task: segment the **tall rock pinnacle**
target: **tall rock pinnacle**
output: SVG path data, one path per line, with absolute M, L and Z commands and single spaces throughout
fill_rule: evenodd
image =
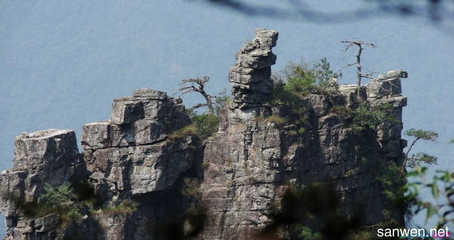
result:
M 269 97 L 273 87 L 273 83 L 271 77 L 271 66 L 275 64 L 276 56 L 272 53 L 272 49 L 276 44 L 278 37 L 278 32 L 273 30 L 259 29 L 256 31 L 254 39 L 248 42 L 236 55 L 236 62 L 229 72 L 229 81 L 232 85 L 232 91 L 233 103 L 232 107 L 241 109 L 252 108 L 260 105 Z

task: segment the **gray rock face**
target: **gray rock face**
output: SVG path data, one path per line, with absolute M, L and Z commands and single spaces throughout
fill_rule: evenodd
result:
M 376 79 L 366 86 L 361 87 L 359 99 L 357 95 L 357 85 L 340 85 L 340 95 L 309 95 L 302 100 L 307 105 L 305 129 L 304 133 L 299 133 L 292 124 L 292 116 L 286 115 L 284 109 L 270 109 L 248 99 L 265 99 L 254 91 L 247 91 L 254 82 L 245 77 L 233 77 L 233 72 L 241 68 L 243 61 L 256 67 L 268 66 L 275 60 L 269 60 L 256 64 L 248 58 L 247 51 L 254 42 L 260 42 L 255 40 L 240 51 L 237 63 L 231 72 L 230 79 L 234 104 L 225 113 L 221 118 L 222 130 L 207 142 L 204 153 L 204 181 L 201 188 L 203 199 L 209 209 L 208 222 L 202 236 L 204 240 L 253 239 L 261 228 L 271 223 L 270 214 L 273 208 L 278 206 L 286 189 L 293 184 L 302 184 L 307 186 L 317 182 L 332 182 L 342 201 L 342 211 L 348 215 L 353 213 L 358 206 L 368 213 L 361 216 L 361 226 L 370 226 L 392 220 L 403 225 L 403 213 L 389 206 L 389 202 L 382 193 L 382 189 L 377 179 L 378 168 L 383 168 L 393 162 L 402 163 L 402 150 L 406 143 L 401 139 L 402 121 L 402 109 L 406 104 L 406 98 L 401 96 L 399 74 L 392 71 L 382 78 Z M 397 123 L 385 123 L 379 127 L 376 135 L 365 132 L 355 132 L 352 126 L 352 117 L 344 115 L 353 110 L 361 103 L 376 105 L 390 102 L 392 106 L 391 112 Z M 267 118 L 270 114 L 282 116 L 289 123 L 278 124 Z M 280 234 L 285 239 L 291 239 L 285 231 Z M 270 40 L 271 44 L 266 46 L 274 46 L 274 40 Z
M 84 150 L 90 150 L 114 147 L 121 147 L 152 144 L 164 140 L 169 133 L 190 123 L 189 117 L 185 114 L 183 105 L 181 105 L 181 100 L 170 98 L 163 92 L 156 91 L 151 89 L 141 89 L 134 92 L 132 97 L 128 97 L 115 99 L 112 105 L 112 116 L 110 121 L 90 123 L 83 126 L 82 139 L 82 146 Z
M 293 183 L 308 185 L 318 182 L 328 182 L 333 183 L 342 200 L 342 211 L 351 214 L 358 205 L 368 213 L 361 216 L 361 225 L 366 226 L 382 223 L 390 220 L 383 210 L 390 210 L 394 221 L 403 225 L 403 216 L 401 211 L 388 206 L 389 201 L 384 196 L 376 175 L 377 169 L 367 167 L 363 158 L 367 158 L 368 164 L 385 168 L 390 162 L 402 162 L 402 150 L 406 145 L 401 139 L 402 122 L 381 126 L 376 136 L 363 133 L 356 133 L 349 122 L 336 108 L 350 108 L 351 101 L 357 101 L 350 94 L 356 94 L 356 89 L 353 91 L 344 91 L 342 96 L 333 97 L 321 95 L 311 95 L 306 98 L 310 108 L 307 113 L 308 119 L 303 134 L 296 133 L 291 124 L 279 125 L 263 117 L 255 119 L 246 113 L 239 114 L 240 109 L 228 110 L 223 125 L 228 127 L 207 142 L 204 153 L 204 181 L 202 185 L 203 201 L 207 204 L 209 211 L 209 220 L 202 239 L 217 240 L 224 239 L 252 239 L 262 228 L 271 223 L 269 216 L 273 207 L 278 206 L 284 192 Z M 392 110 L 397 121 L 401 121 L 401 116 L 403 104 L 397 102 L 402 96 L 379 95 L 381 100 L 397 101 Z M 378 104 L 379 99 L 367 98 L 370 104 Z
M 165 93 L 149 89 L 142 89 L 134 92 L 133 97 L 114 99 L 111 121 L 90 123 L 83 126 L 82 145 L 84 152 L 84 158 L 88 169 L 91 173 L 91 179 L 96 182 L 95 187 L 110 189 L 111 194 L 121 195 L 124 191 L 133 194 L 143 194 L 155 191 L 161 191 L 171 187 L 180 175 L 191 167 L 193 158 L 187 155 L 187 150 L 193 143 L 190 137 L 178 143 L 167 141 L 168 134 L 177 129 L 189 124 L 190 120 L 184 112 L 184 108 L 179 101 L 168 97 Z
M 180 191 L 178 185 L 182 178 L 196 163 L 197 145 L 192 136 L 185 136 L 180 139 L 169 139 L 168 135 L 174 131 L 187 125 L 190 121 L 184 110 L 181 100 L 168 97 L 165 93 L 149 89 L 141 89 L 134 92 L 133 96 L 114 100 L 111 120 L 86 124 L 83 128 L 82 139 L 83 154 L 87 169 L 90 174 L 89 180 L 93 185 L 97 194 L 108 202 L 120 202 L 125 199 L 138 198 L 147 198 L 162 192 L 171 191 Z M 155 207 L 145 202 L 140 204 L 152 209 L 148 211 L 138 211 L 135 215 L 125 216 L 113 216 L 103 215 L 99 218 L 105 230 L 105 239 L 149 239 L 149 233 L 143 232 L 149 222 L 154 221 L 158 218 L 165 218 L 184 213 L 184 209 L 170 215 L 175 210 L 167 210 L 170 212 L 160 212 L 159 208 L 166 209 L 158 205 L 162 203 L 157 202 Z M 171 196 L 164 195 L 161 201 L 172 202 L 166 199 Z M 180 209 L 184 206 L 178 206 L 173 209 Z
M 53 186 L 58 186 L 73 179 L 78 178 L 83 172 L 82 164 L 79 155 L 74 131 L 70 130 L 66 130 L 48 129 L 50 130 L 39 131 L 31 133 L 24 133 L 17 137 L 15 143 L 15 157 L 13 161 L 13 168 L 4 172 L 0 176 L 1 211 L 5 215 L 8 232 L 4 239 L 39 239 L 55 239 L 56 234 L 55 227 L 59 224 L 56 220 L 50 216 L 33 219 L 26 218 L 22 209 L 17 207 L 20 202 L 32 202 L 37 201 L 41 194 L 45 183 L 49 184 Z
M 273 30 L 260 29 L 256 31 L 255 38 L 244 46 L 236 55 L 236 63 L 229 73 L 229 80 L 232 84 L 232 89 L 233 103 L 234 107 L 244 109 L 259 106 L 268 99 L 273 87 L 273 82 L 271 79 L 271 66 L 275 64 L 276 56 L 272 53 L 272 49 L 276 44 L 278 33 Z
M 392 71 L 374 80 L 359 90 L 353 85 L 340 85 L 339 92 L 328 95 L 310 94 L 300 100 L 305 109 L 304 115 L 295 115 L 285 106 L 273 106 L 265 104 L 272 94 L 271 66 L 277 61 L 271 50 L 276 44 L 278 33 L 272 30 L 257 30 L 255 37 L 237 53 L 235 66 L 230 70 L 229 80 L 232 85 L 232 103 L 221 111 L 219 131 L 202 143 L 196 136 L 173 133 L 190 123 L 181 100 L 168 97 L 166 93 L 150 89 L 136 90 L 131 96 L 113 100 L 111 120 L 84 124 L 81 139 L 83 153 L 78 152 L 74 131 L 53 129 L 17 136 L 13 168 L 0 174 L 0 210 L 6 217 L 8 233 L 4 240 L 50 240 L 76 236 L 90 240 L 147 240 L 188 239 L 179 234 L 195 227 L 189 214 L 200 204 L 206 211 L 206 222 L 202 221 L 203 231 L 192 239 L 215 240 L 252 239 L 258 231 L 271 222 L 270 213 L 278 206 L 285 192 L 293 185 L 309 185 L 315 182 L 330 181 L 341 198 L 340 211 L 350 217 L 358 205 L 368 213 L 361 215 L 361 225 L 365 227 L 381 223 L 391 218 L 399 223 L 403 222 L 401 211 L 389 207 L 376 174 L 381 166 L 394 162 L 400 164 L 405 141 L 401 139 L 402 123 L 402 109 L 406 104 L 406 98 L 401 93 L 399 71 Z M 55 213 L 33 217 L 27 216 L 18 203 L 31 203 L 37 201 L 43 192 L 44 182 L 56 187 L 66 182 L 75 183 L 85 181 L 93 187 L 99 206 L 83 210 L 81 223 L 62 225 L 61 217 Z M 373 105 L 391 104 L 390 112 L 398 122 L 385 122 L 374 132 L 366 131 L 356 132 L 352 124 L 352 116 L 347 115 L 362 103 Z M 137 204 L 137 208 L 130 210 L 112 207 L 132 198 Z M 280 236 L 292 240 L 290 232 L 281 229 Z
M 15 157 L 13 163 L 13 168 L 0 175 L 1 211 L 6 217 L 8 234 L 4 239 L 43 239 L 64 239 L 70 235 L 79 236 L 82 231 L 88 235 L 83 239 L 149 239 L 149 222 L 182 216 L 186 207 L 183 200 L 172 200 L 181 195 L 182 180 L 195 165 L 199 143 L 191 136 L 183 136 L 169 140 L 168 135 L 174 131 L 190 123 L 180 99 L 169 98 L 165 93 L 149 89 L 141 89 L 134 92 L 133 96 L 114 100 L 112 107 L 112 120 L 90 123 L 83 126 L 82 141 L 83 154 L 78 152 L 74 131 L 52 129 L 21 135 L 16 138 Z M 136 212 L 124 214 L 120 213 L 107 213 L 103 210 L 90 213 L 77 226 L 71 225 L 62 228 L 60 216 L 54 215 L 41 216 L 29 218 L 18 204 L 34 203 L 38 201 L 45 183 L 57 186 L 68 182 L 75 183 L 87 180 L 94 188 L 97 198 L 101 199 L 102 209 L 106 209 L 127 199 L 145 199 Z

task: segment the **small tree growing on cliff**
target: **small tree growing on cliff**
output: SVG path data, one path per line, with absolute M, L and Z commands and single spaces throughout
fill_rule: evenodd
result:
M 222 110 L 229 100 L 225 90 L 217 95 L 217 96 L 209 94 L 206 89 L 206 85 L 210 79 L 207 75 L 199 78 L 195 78 L 185 79 L 181 81 L 179 90 L 180 92 L 180 96 L 190 93 L 198 93 L 205 99 L 205 103 L 197 104 L 187 110 L 193 123 L 177 131 L 172 134 L 173 138 L 190 134 L 198 135 L 202 140 L 207 138 L 218 130 L 219 120 L 219 116 Z M 202 113 L 198 114 L 195 110 L 204 107 L 208 107 L 208 113 Z
M 439 135 L 435 132 L 426 130 L 412 128 L 406 131 L 405 134 L 406 135 L 413 138 L 412 142 L 405 153 L 405 157 L 404 161 L 402 165 L 402 171 L 404 171 L 406 167 L 412 167 L 419 166 L 423 164 L 432 164 L 436 163 L 437 159 L 435 156 L 430 155 L 426 153 L 422 153 L 410 154 L 413 148 L 417 142 L 421 140 L 432 141 L 436 141 Z
M 377 46 L 373 43 L 365 42 L 363 41 L 349 40 L 345 40 L 341 41 L 341 43 L 346 44 L 345 52 L 346 50 L 347 52 L 350 47 L 354 46 L 358 47 L 358 50 L 356 54 L 356 62 L 347 65 L 348 67 L 352 66 L 356 66 L 357 75 L 358 95 L 359 97 L 359 94 L 361 83 L 362 78 L 372 78 L 371 74 L 369 73 L 365 73 L 362 71 L 361 58 L 362 53 L 365 47 L 369 47 L 374 48 Z
M 213 105 L 213 96 L 207 93 L 205 89 L 205 84 L 209 81 L 209 77 L 208 76 L 204 76 L 199 78 L 195 78 L 185 79 L 181 81 L 179 90 L 181 94 L 181 96 L 190 93 L 199 93 L 204 98 L 205 102 L 205 103 L 198 104 L 192 107 L 191 110 L 194 110 L 203 107 L 207 107 L 210 114 L 214 114 L 215 113 L 215 109 Z
M 277 90 L 284 90 L 283 95 L 288 95 L 290 94 L 302 96 L 312 93 L 330 93 L 332 90 L 337 91 L 338 87 L 337 81 L 342 75 L 341 73 L 337 73 L 332 70 L 328 61 L 327 58 L 323 58 L 319 61 L 311 66 L 303 62 L 297 64 L 297 63 L 290 62 L 280 73 L 273 75 L 273 76 Z M 278 88 L 282 87 L 282 89 Z

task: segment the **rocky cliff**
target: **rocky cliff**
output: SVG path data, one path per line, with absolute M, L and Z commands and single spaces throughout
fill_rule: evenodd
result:
M 44 240 L 51 239 L 200 239 L 212 240 L 223 239 L 254 239 L 258 232 L 274 222 L 273 213 L 282 208 L 282 200 L 292 186 L 309 186 L 315 183 L 329 183 L 341 203 L 337 210 L 350 219 L 359 211 L 358 226 L 369 227 L 391 220 L 398 224 L 403 224 L 403 213 L 392 206 L 383 194 L 383 187 L 379 180 L 380 169 L 391 163 L 401 163 L 405 141 L 401 139 L 402 121 L 402 109 L 406 104 L 406 98 L 401 96 L 400 71 L 391 71 L 373 80 L 358 91 L 355 85 L 342 85 L 333 93 L 314 93 L 301 98 L 299 104 L 304 111 L 296 113 L 287 106 L 272 104 L 273 82 L 271 78 L 271 67 L 277 59 L 272 52 L 278 37 L 277 31 L 260 29 L 256 33 L 255 38 L 237 53 L 235 66 L 230 70 L 229 80 L 232 85 L 232 99 L 221 112 L 218 133 L 204 141 L 192 134 L 186 134 L 181 130 L 191 122 L 180 99 L 170 98 L 166 93 L 148 89 L 136 90 L 132 96 L 113 100 L 111 120 L 84 124 L 81 141 L 82 152 L 78 151 L 75 133 L 70 130 L 49 130 L 21 134 L 16 139 L 13 167 L 0 175 L 1 211 L 6 216 L 7 234 L 4 239 Z M 351 113 L 363 103 L 373 106 L 389 105 L 388 113 L 393 116 L 394 121 L 383 122 L 375 129 L 357 129 Z M 48 190 L 70 183 L 74 192 L 71 196 L 62 196 L 67 205 L 56 203 L 60 206 L 42 206 Z M 299 239 L 283 225 L 276 230 L 276 236 L 288 239 Z

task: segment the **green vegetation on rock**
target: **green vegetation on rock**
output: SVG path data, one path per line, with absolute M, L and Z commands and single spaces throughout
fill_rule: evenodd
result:
M 305 96 L 311 93 L 322 94 L 329 94 L 338 89 L 337 79 L 341 77 L 341 74 L 333 72 L 326 58 L 322 58 L 319 63 L 314 64 L 311 66 L 303 62 L 297 64 L 290 62 L 284 69 L 281 74 L 276 74 L 275 79 L 282 84 L 283 88 L 282 90 L 293 95 Z M 277 91 L 282 91 L 278 87 Z
M 357 108 L 352 111 L 353 121 L 353 129 L 356 131 L 361 131 L 367 129 L 371 129 L 376 132 L 378 129 L 378 127 L 384 123 L 396 123 L 396 120 L 393 116 L 391 112 L 393 108 L 391 104 L 386 104 L 388 103 L 377 105 L 371 105 L 367 103 L 361 103 Z
M 104 214 L 111 215 L 128 215 L 133 213 L 137 210 L 138 206 L 138 203 L 134 201 L 129 199 L 126 199 L 117 204 L 114 204 L 105 208 L 101 209 Z

